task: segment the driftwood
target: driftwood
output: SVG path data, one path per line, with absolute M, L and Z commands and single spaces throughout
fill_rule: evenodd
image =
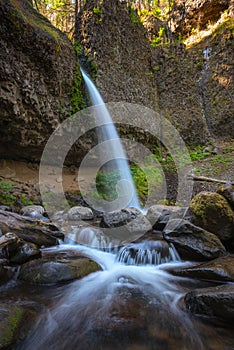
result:
M 192 174 L 187 177 L 194 179 L 192 180 L 196 181 L 201 181 L 210 182 L 219 183 L 228 184 L 230 185 L 234 184 L 234 181 L 230 181 L 222 180 L 214 178 L 207 177 L 203 176 L 193 175 Z
M 51 246 L 57 244 L 57 238 L 63 238 L 63 235 L 56 226 L 51 223 L 44 223 L 44 222 L 14 213 L 0 210 L 0 228 L 3 234 L 10 232 L 16 234 L 20 238 L 28 242 L 34 243 L 40 246 L 44 245 L 45 246 Z M 3 242 L 4 244 L 4 238 L 2 238 Z

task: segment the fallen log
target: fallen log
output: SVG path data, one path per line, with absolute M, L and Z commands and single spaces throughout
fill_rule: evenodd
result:
M 227 184 L 231 185 L 234 184 L 234 181 L 226 180 L 224 180 L 213 178 L 203 176 L 193 175 L 195 174 L 192 174 L 188 175 L 188 178 L 192 178 L 195 181 L 200 181 L 209 182 L 220 183 Z
M 26 242 L 30 242 L 35 244 L 39 246 L 52 246 L 58 244 L 58 238 L 63 239 L 64 235 L 58 228 L 58 227 L 51 223 L 46 223 L 39 220 L 34 219 L 14 213 L 0 210 L 0 229 L 4 235 L 9 232 L 16 234 L 20 238 L 26 241 Z

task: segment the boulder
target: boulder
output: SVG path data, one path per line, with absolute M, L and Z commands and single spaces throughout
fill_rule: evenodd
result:
M 38 205 L 29 205 L 24 207 L 23 207 L 20 212 L 23 216 L 27 216 L 32 218 L 47 222 L 49 222 L 49 219 L 43 216 L 45 210 L 42 206 Z
M 226 284 L 215 287 L 206 288 L 198 289 L 194 290 L 186 294 L 184 299 L 187 309 L 191 312 L 195 314 L 204 315 L 213 317 L 213 316 L 221 318 L 228 320 L 234 319 L 234 284 Z
M 147 232 L 152 230 L 152 226 L 148 219 L 144 216 L 140 210 L 135 208 L 127 208 L 117 211 L 104 213 L 100 223 L 101 228 L 105 228 L 104 233 L 107 231 L 109 236 L 113 236 L 120 239 L 122 241 L 126 241 L 130 242 L 137 239 L 141 236 Z
M 86 207 L 79 206 L 75 206 L 70 209 L 69 210 L 67 214 L 67 219 L 70 220 L 74 221 L 77 220 L 92 220 L 94 216 L 92 211 L 90 208 Z
M 180 217 L 182 218 L 185 214 L 187 210 L 187 208 L 183 208 L 176 206 L 169 206 L 156 204 L 148 208 L 146 216 L 148 220 L 149 220 L 155 230 L 163 230 L 166 225 L 170 219 Z
M 190 209 L 194 216 L 193 220 L 194 224 L 198 225 L 211 232 L 215 234 L 219 237 L 221 241 L 226 241 L 234 238 L 234 213 L 231 208 L 226 198 L 221 195 L 217 193 L 209 192 L 200 192 L 191 200 L 190 205 Z
M 50 284 L 68 282 L 75 279 L 80 279 L 93 272 L 95 272 L 101 269 L 99 265 L 95 262 L 87 257 L 79 253 L 67 250 L 63 251 L 59 250 L 58 252 L 52 251 L 44 252 L 42 258 L 28 262 L 22 265 L 19 274 L 19 279 L 28 283 L 37 284 Z
M 12 304 L 1 303 L 0 306 L 0 349 L 7 349 L 15 343 L 18 335 L 19 329 L 22 325 L 24 321 L 25 316 L 25 312 L 24 307 L 11 305 Z
M 209 281 L 222 282 L 234 282 L 234 255 L 228 256 L 220 257 L 211 261 L 191 267 L 186 268 L 182 269 L 178 269 L 171 271 L 174 274 L 180 276 L 205 280 Z
M 205 230 L 190 223 L 189 221 L 180 219 L 171 219 L 168 223 L 163 232 L 165 240 L 173 244 L 180 254 L 181 258 L 185 259 L 198 261 L 203 260 L 208 260 L 216 258 L 225 254 L 225 248 L 217 236 Z
M 30 218 L 31 217 L 22 216 L 18 214 L 0 210 L 0 228 L 4 234 L 10 232 L 14 233 L 20 238 L 27 242 L 33 243 L 39 246 L 49 246 L 56 245 L 58 241 L 57 238 L 63 239 L 64 236 L 58 228 L 58 227 L 53 224 L 40 221 Z
M 226 198 L 226 199 L 229 203 L 233 210 L 234 210 L 234 184 L 225 184 L 227 185 L 222 185 L 218 188 L 217 193 L 221 195 Z

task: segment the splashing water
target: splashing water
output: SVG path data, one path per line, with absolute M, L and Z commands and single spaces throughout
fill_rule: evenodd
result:
M 97 114 L 98 119 L 103 125 L 99 133 L 99 143 L 102 146 L 103 152 L 108 152 L 112 154 L 112 158 L 111 162 L 113 168 L 117 170 L 119 176 L 119 180 L 116 187 L 117 191 L 125 200 L 120 203 L 128 203 L 123 207 L 134 207 L 140 209 L 142 209 L 139 201 L 136 189 L 131 173 L 128 160 L 125 153 L 124 149 L 115 126 L 113 122 L 110 114 L 101 96 L 96 87 L 85 71 L 81 67 L 81 71 L 90 96 L 93 106 L 99 106 L 94 110 Z M 102 160 L 102 156 L 100 153 L 100 157 Z M 122 207 L 117 208 L 122 210 Z
M 78 246 L 63 246 L 56 248 L 48 248 L 57 250 L 66 248 L 76 250 L 88 256 L 99 263 L 103 270 L 89 275 L 81 280 L 71 283 L 62 294 L 59 301 L 45 314 L 40 317 L 34 329 L 23 343 L 17 347 L 17 350 L 38 350 L 51 349 L 62 350 L 68 349 L 75 350 L 97 349 L 112 350 L 127 349 L 162 350 L 187 349 L 191 350 L 204 349 L 199 335 L 194 329 L 194 325 L 187 314 L 180 309 L 179 304 L 184 292 L 176 283 L 182 279 L 171 275 L 165 269 L 169 266 L 180 266 L 186 263 L 176 262 L 155 266 L 150 265 L 132 266 L 122 264 L 116 261 L 116 255 L 86 247 Z M 134 343 L 135 347 L 131 347 Z

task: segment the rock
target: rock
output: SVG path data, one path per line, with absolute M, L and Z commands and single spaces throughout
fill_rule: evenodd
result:
M 159 230 L 163 230 L 166 225 L 170 219 L 178 217 L 183 217 L 187 210 L 187 208 L 183 208 L 176 206 L 156 205 L 152 205 L 154 206 L 149 207 L 146 216 L 153 226 L 154 229 Z
M 69 209 L 69 210 L 67 214 L 67 218 L 70 220 L 92 220 L 94 216 L 92 211 L 91 209 L 87 207 L 76 206 Z
M 97 263 L 83 255 L 79 253 L 70 251 L 61 251 L 61 250 L 56 253 L 55 251 L 44 252 L 41 259 L 31 261 L 24 264 L 21 267 L 19 275 L 19 279 L 29 283 L 36 284 L 42 284 L 61 283 L 70 281 L 75 279 L 79 279 L 93 272 L 95 272 L 101 269 Z
M 188 35 L 194 28 L 203 29 L 211 22 L 217 21 L 220 17 L 223 11 L 227 10 L 229 6 L 229 0 L 201 0 L 197 1 L 183 0 L 176 0 L 173 5 L 172 13 L 171 18 L 172 24 L 172 28 L 176 29 L 176 31 L 182 35 Z
M 8 157 L 14 159 L 25 159 L 33 161 L 40 161 L 41 155 L 48 138 L 65 116 L 70 104 L 71 94 L 75 78 L 76 56 L 74 48 L 66 35 L 52 26 L 50 22 L 36 11 L 28 0 L 17 2 L 10 0 L 0 2 L 0 15 L 1 19 L 0 30 L 0 73 L 1 77 L 0 90 L 1 115 L 0 122 L 1 133 L 0 148 L 0 157 Z
M 191 260 L 208 260 L 216 258 L 225 254 L 225 248 L 217 236 L 205 230 L 190 223 L 189 221 L 180 219 L 171 219 L 168 223 L 163 232 L 165 240 L 172 243 L 178 251 L 181 257 L 181 258 Z
M 14 275 L 15 273 L 14 268 L 8 266 L 8 261 L 5 259 L 0 259 L 0 285 L 1 285 L 8 282 Z
M 41 252 L 37 245 L 33 243 L 29 242 L 26 242 L 22 241 L 21 246 L 14 252 L 10 252 L 10 256 L 9 259 L 10 263 L 17 264 L 22 264 L 33 259 L 39 258 L 41 256 Z
M 45 211 L 45 210 L 42 206 L 38 205 L 29 205 L 24 207 L 20 210 L 20 214 L 22 214 L 24 216 L 28 216 L 32 218 L 38 219 L 42 218 Z
M 59 231 L 58 227 L 50 223 L 46 223 L 32 219 L 32 218 L 13 213 L 0 210 L 0 228 L 4 234 L 9 232 L 9 231 L 15 234 L 20 238 L 27 242 L 31 242 L 39 246 L 51 246 L 57 244 L 57 238 L 63 239 L 64 235 Z
M 100 227 L 108 229 L 108 235 L 114 234 L 112 235 L 116 237 L 122 241 L 126 241 L 130 242 L 138 238 L 147 232 L 152 230 L 152 226 L 148 219 L 143 215 L 141 211 L 135 208 L 126 208 L 119 211 L 115 211 L 107 213 L 104 213 L 100 223 Z
M 9 232 L 4 235 L 0 237 L 0 247 L 1 249 L 5 247 L 11 245 L 9 244 L 16 243 L 18 241 L 20 241 L 19 237 L 16 234 Z
M 222 242 L 227 240 L 234 239 L 234 214 L 228 202 L 224 197 L 217 193 L 209 192 L 200 192 L 191 200 L 190 205 L 190 209 L 194 216 L 193 220 L 194 224 L 200 226 L 209 231 L 215 234 L 219 237 Z
M 24 321 L 25 315 L 25 311 L 23 307 L 19 306 L 9 305 L 11 304 L 0 303 L 0 349 L 7 349 L 16 342 L 17 337 L 19 330 L 19 329 L 22 325 Z
M 8 259 L 10 263 L 17 264 L 21 264 L 32 259 L 40 256 L 40 251 L 37 245 L 33 244 L 35 243 L 26 242 L 19 238 L 16 234 L 12 233 L 8 233 L 6 234 L 0 238 L 0 251 L 4 258 Z
M 139 265 L 152 264 L 157 265 L 165 263 L 170 261 L 179 260 L 178 255 L 173 247 L 170 247 L 168 243 L 164 241 L 145 241 L 141 243 L 134 243 L 128 244 L 121 248 L 117 255 L 116 260 L 120 262 L 124 263 L 128 265 Z
M 223 196 L 229 203 L 233 210 L 234 210 L 234 185 L 228 184 L 230 185 L 226 184 L 228 185 L 222 185 L 218 188 L 217 193 Z
M 219 317 L 228 320 L 234 319 L 234 284 L 228 284 L 230 285 L 225 284 L 220 286 L 207 288 L 199 289 L 194 290 L 186 294 L 184 299 L 186 307 L 190 312 L 201 315 L 212 316 Z
M 185 277 L 205 280 L 219 282 L 234 282 L 234 255 L 228 256 L 220 257 L 211 261 L 191 267 L 186 268 L 177 270 L 172 270 L 173 274 Z

